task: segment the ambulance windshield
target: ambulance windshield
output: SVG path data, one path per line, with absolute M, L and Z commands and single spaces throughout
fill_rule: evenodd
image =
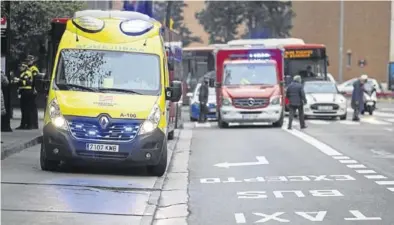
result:
M 223 84 L 226 85 L 273 85 L 277 84 L 277 72 L 275 64 L 268 64 L 246 63 L 235 63 L 231 64 L 225 65 L 224 72 L 224 80 Z
M 160 62 L 158 56 L 150 54 L 123 52 L 73 49 L 63 49 L 60 54 L 59 64 L 56 75 L 55 82 L 56 87 L 62 90 L 85 91 L 115 92 L 140 94 L 145 95 L 158 95 L 160 91 Z

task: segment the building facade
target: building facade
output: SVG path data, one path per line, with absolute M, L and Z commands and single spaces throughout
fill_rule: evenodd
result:
M 388 62 L 394 59 L 394 46 L 390 46 L 390 39 L 392 18 L 391 1 L 344 1 L 344 8 L 343 64 L 343 81 L 347 80 L 365 73 L 381 82 L 387 82 L 388 72 Z M 294 37 L 302 38 L 307 42 L 321 43 L 326 45 L 330 63 L 328 71 L 338 80 L 339 66 L 339 35 L 340 13 L 340 1 L 293 1 L 293 9 L 297 16 L 293 20 L 293 28 L 290 34 Z M 203 43 L 194 43 L 190 46 L 199 46 L 208 44 L 208 36 L 194 15 L 204 7 L 204 1 L 189 1 L 187 6 L 184 10 L 185 23 L 194 34 L 201 37 Z M 393 27 L 394 25 L 394 16 L 393 18 Z

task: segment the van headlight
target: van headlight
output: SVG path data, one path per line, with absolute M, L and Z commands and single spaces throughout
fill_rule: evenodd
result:
M 64 129 L 62 130 L 67 130 L 68 126 L 67 122 L 61 113 L 59 105 L 55 97 L 50 103 L 48 107 L 49 115 L 49 116 L 53 125 L 57 128 Z
M 161 117 L 161 112 L 159 106 L 155 104 L 151 111 L 149 116 L 148 117 L 141 126 L 139 134 L 141 135 L 144 134 L 151 132 L 156 129 L 160 121 Z
M 273 105 L 277 105 L 281 104 L 282 100 L 282 96 L 280 95 L 276 96 L 273 96 L 270 100 L 270 104 Z
M 223 97 L 222 101 L 222 105 L 225 106 L 230 106 L 232 103 L 231 98 L 227 97 Z

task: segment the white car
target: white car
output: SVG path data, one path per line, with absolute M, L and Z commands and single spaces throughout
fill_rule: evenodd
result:
M 340 117 L 341 120 L 346 120 L 347 114 L 347 100 L 338 90 L 336 84 L 329 81 L 308 81 L 304 83 L 304 91 L 307 99 L 307 103 L 304 107 L 305 118 L 312 117 L 324 117 L 333 118 Z
M 359 78 L 353 78 L 339 85 L 338 84 L 338 89 L 341 93 L 352 94 L 353 90 L 353 83 Z M 374 79 L 368 78 L 368 80 L 367 82 L 376 88 L 376 92 L 378 93 L 382 92 L 382 88 L 381 86 L 376 79 Z

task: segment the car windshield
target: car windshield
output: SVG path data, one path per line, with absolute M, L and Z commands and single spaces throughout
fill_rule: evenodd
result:
M 304 85 L 304 92 L 307 93 L 339 93 L 335 84 L 330 82 L 306 82 Z
M 56 75 L 55 82 L 56 88 L 63 90 L 99 92 L 127 93 L 147 95 L 158 95 L 160 92 L 160 63 L 159 56 L 150 54 L 92 50 L 68 49 L 63 49 L 60 54 L 59 64 Z
M 277 72 L 275 64 L 260 64 L 250 63 L 240 64 L 236 64 L 230 64 L 225 66 L 225 70 L 224 85 L 273 85 L 277 84 Z

